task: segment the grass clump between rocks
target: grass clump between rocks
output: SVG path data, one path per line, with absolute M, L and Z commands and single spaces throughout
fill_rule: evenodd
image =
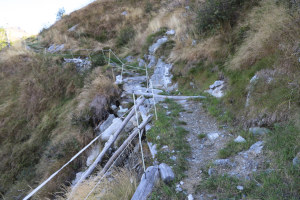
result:
M 147 139 L 151 142 L 157 144 L 157 148 L 158 152 L 156 157 L 159 163 L 165 163 L 169 165 L 173 169 L 175 176 L 175 180 L 168 185 L 161 183 L 155 189 L 152 195 L 151 199 L 180 199 L 184 198 L 182 193 L 175 193 L 176 183 L 182 180 L 185 176 L 184 172 L 188 169 L 188 163 L 186 158 L 190 153 L 190 147 L 185 137 L 188 133 L 184 128 L 180 127 L 180 122 L 178 119 L 179 113 L 183 111 L 183 108 L 178 104 L 172 100 L 167 99 L 164 103 L 168 106 L 168 111 L 172 112 L 168 115 L 166 115 L 167 109 L 159 105 L 157 109 L 158 115 L 158 120 L 154 124 L 152 128 L 147 134 Z M 166 149 L 161 148 L 167 146 L 169 147 Z

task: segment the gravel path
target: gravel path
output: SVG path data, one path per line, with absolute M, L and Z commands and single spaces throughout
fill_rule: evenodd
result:
M 219 150 L 224 147 L 226 143 L 230 138 L 230 136 L 226 136 L 225 132 L 219 129 L 216 120 L 209 116 L 202 106 L 201 102 L 193 101 L 181 101 L 180 104 L 184 107 L 185 111 L 180 114 L 180 120 L 186 122 L 186 126 L 182 126 L 189 132 L 188 141 L 191 147 L 191 155 L 188 159 L 189 163 L 189 168 L 186 173 L 187 177 L 183 181 L 184 183 L 181 187 L 187 191 L 188 195 L 191 194 L 196 199 L 214 199 L 214 195 L 206 194 L 203 192 L 196 191 L 196 188 L 203 178 L 202 175 L 202 169 L 209 163 L 217 158 L 217 154 Z M 218 133 L 219 137 L 215 139 L 211 139 L 207 138 L 213 133 Z M 207 137 L 203 139 L 199 139 L 198 135 L 202 133 L 207 134 Z

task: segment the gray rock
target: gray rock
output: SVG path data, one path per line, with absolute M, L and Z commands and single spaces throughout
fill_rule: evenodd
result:
M 188 200 L 194 200 L 193 195 L 191 194 L 188 195 Z
M 175 35 L 175 30 L 171 29 L 172 30 L 168 30 L 166 33 L 166 35 Z
M 241 191 L 244 190 L 244 187 L 239 185 L 239 186 L 236 187 L 237 189 Z
M 147 200 L 152 191 L 154 186 L 158 183 L 159 179 L 159 173 L 158 166 L 152 166 L 148 167 L 144 175 L 142 176 L 141 181 L 134 194 L 131 200 Z
M 106 120 L 100 125 L 99 129 L 100 133 L 104 132 L 113 122 L 113 121 L 115 118 L 116 117 L 112 114 L 110 114 Z
M 159 170 L 160 172 L 161 178 L 165 183 L 169 183 L 174 180 L 175 176 L 171 168 L 172 167 L 170 167 L 166 164 L 165 163 L 161 163 L 159 166 Z
M 174 155 L 170 157 L 171 160 L 176 161 L 177 160 L 176 155 L 175 157 Z
M 154 159 L 157 153 L 157 148 L 156 150 L 157 145 L 150 142 L 147 142 L 149 149 L 153 159 Z
M 90 62 L 89 58 L 81 59 L 79 56 L 78 58 L 66 59 L 65 57 L 64 61 L 64 65 L 66 63 L 71 63 L 75 64 L 76 68 L 78 72 L 84 72 L 90 69 L 92 65 L 91 60 Z
M 224 96 L 223 87 L 224 89 L 225 83 L 226 82 L 219 80 L 218 80 L 213 83 L 215 84 L 210 85 L 209 90 L 206 90 L 206 92 L 217 98 L 220 98 Z
M 124 108 L 121 106 L 120 105 L 118 112 L 117 110 L 117 114 L 120 118 L 121 117 L 128 111 L 128 108 Z
M 192 46 L 193 46 L 197 45 L 197 41 L 195 40 L 192 41 Z
M 216 174 L 216 170 L 213 168 L 209 168 L 208 171 L 209 176 L 214 176 L 212 175 Z
M 64 48 L 64 44 L 59 45 L 51 44 L 53 45 L 49 45 L 51 46 L 46 50 L 51 53 L 55 53 L 63 50 Z
M 247 153 L 251 153 L 255 155 L 256 155 L 260 154 L 263 148 L 264 144 L 264 143 L 263 141 L 259 141 L 257 142 L 250 147 L 250 148 L 247 152 Z
M 90 104 L 90 108 L 92 115 L 92 119 L 94 124 L 98 124 L 100 121 L 104 120 L 107 114 L 106 107 L 107 109 L 108 104 L 108 100 L 106 96 L 102 95 L 96 95 Z
M 146 59 L 150 62 L 149 63 L 147 67 L 150 68 L 155 66 L 156 64 L 156 57 L 153 55 L 148 55 L 147 57 L 146 55 Z
M 219 159 L 217 160 L 216 160 L 212 163 L 215 164 L 217 166 L 230 166 L 230 167 L 234 166 L 234 162 L 233 164 L 229 159 Z
M 219 133 L 210 133 L 208 134 L 207 135 L 208 139 L 212 141 L 218 138 L 220 135 Z
M 130 63 L 134 62 L 135 58 L 132 56 L 128 56 L 125 58 L 126 62 Z
M 139 64 L 139 67 L 145 67 L 146 63 L 143 59 L 139 58 L 137 60 Z
M 235 140 L 234 138 L 234 142 L 239 143 L 245 143 L 246 141 L 242 136 L 238 136 Z
M 257 127 L 253 127 L 249 129 L 249 132 L 253 134 L 254 135 L 262 135 L 266 134 L 270 132 L 270 130 L 266 128 Z
M 128 15 L 128 12 L 127 11 L 124 11 L 120 14 L 124 16 Z
M 168 38 L 166 37 L 164 37 L 159 39 L 155 42 L 157 43 L 155 43 L 149 47 L 149 53 L 153 55 L 160 46 L 168 41 Z
M 80 25 L 78 24 L 77 24 L 73 26 L 69 29 L 68 28 L 68 32 L 72 32 L 76 30 L 76 28 Z
M 100 138 L 101 138 L 101 141 L 105 142 L 109 140 L 110 136 L 114 134 L 121 126 L 122 124 L 122 120 L 119 118 L 115 118 L 112 123 L 102 134 Z
M 153 74 L 151 77 L 151 80 L 154 88 L 162 88 L 166 89 L 167 88 L 171 85 L 172 81 L 172 76 L 171 72 L 170 72 L 173 66 L 174 65 L 170 64 L 165 63 L 162 59 L 159 59 Z
M 293 160 L 293 165 L 296 166 L 300 166 L 300 152 L 298 152 L 298 154 L 296 156 Z

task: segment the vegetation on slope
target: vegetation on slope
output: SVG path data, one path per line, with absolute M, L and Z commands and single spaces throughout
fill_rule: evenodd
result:
M 103 58 L 96 53 L 103 48 L 112 48 L 123 56 L 135 54 L 142 57 L 152 43 L 168 29 L 174 29 L 177 34 L 156 53 L 175 63 L 173 70 L 174 81 L 178 81 L 180 94 L 199 94 L 217 79 L 224 79 L 227 84 L 227 95 L 219 101 L 209 97 L 205 104 L 209 112 L 225 123 L 231 123 L 240 128 L 246 128 L 254 125 L 267 126 L 272 129 L 272 133 L 266 137 L 267 147 L 274 171 L 270 176 L 262 173 L 257 175 L 262 187 L 250 185 L 245 194 L 254 198 L 269 198 L 299 197 L 299 172 L 291 166 L 291 160 L 299 150 L 299 110 L 300 106 L 299 41 L 299 7 L 285 0 L 255 0 L 251 1 L 223 0 L 191 1 L 187 4 L 183 1 L 160 0 L 142 1 L 114 1 L 103 0 L 96 1 L 84 8 L 64 17 L 50 28 L 43 30 L 37 38 L 31 40 L 30 47 L 37 51 L 55 44 L 65 44 L 65 49 L 73 49 L 72 54 L 68 51 L 64 52 L 70 55 L 83 52 L 78 49 L 94 49 L 92 56 L 96 68 L 84 74 L 78 74 L 72 65 L 62 66 L 62 56 L 36 53 L 22 49 L 5 50 L 1 52 L 0 72 L 0 156 L 2 160 L 0 167 L 0 191 L 5 197 L 24 196 L 30 189 L 28 185 L 33 187 L 46 178 L 60 167 L 93 137 L 91 114 L 89 104 L 96 94 L 103 94 L 113 99 L 117 94 L 111 80 L 102 74 L 103 72 L 110 77 L 107 66 L 99 68 L 97 66 L 104 65 Z M 43 198 L 58 189 L 71 180 L 82 165 L 83 156 L 47 186 L 38 197 Z M 232 180 L 219 180 L 219 176 L 207 183 L 209 190 L 217 185 L 221 192 L 230 193 L 227 187 L 222 187 L 223 182 L 228 185 Z M 247 108 L 245 104 L 249 90 L 249 82 L 256 73 L 261 77 L 253 86 L 253 91 Z M 250 143 L 244 146 L 232 147 L 230 143 L 223 156 L 230 156 L 248 147 Z M 165 191 L 156 191 L 155 196 L 167 196 L 173 186 L 166 186 Z M 248 141 L 254 139 L 244 133 Z M 166 129 L 160 124 L 156 124 L 159 129 Z M 280 188 L 277 193 L 272 184 Z M 170 142 L 177 142 L 175 136 Z M 270 76 L 272 81 L 265 84 Z M 75 26 L 75 31 L 67 31 Z M 178 135 L 184 134 L 180 128 Z M 121 15 L 125 10 L 128 15 Z M 280 126 L 273 125 L 280 122 Z

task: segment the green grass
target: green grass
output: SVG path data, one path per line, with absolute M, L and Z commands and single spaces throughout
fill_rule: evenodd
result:
M 158 188 L 157 186 L 154 192 L 153 191 L 152 199 L 183 199 L 182 193 L 175 193 L 176 183 L 182 180 L 185 176 L 184 172 L 188 169 L 188 164 L 186 158 L 190 153 L 190 147 L 187 142 L 185 138 L 188 133 L 184 128 L 180 127 L 181 122 L 178 119 L 179 113 L 183 111 L 183 108 L 178 104 L 171 100 L 168 99 L 164 102 L 168 104 L 168 110 L 171 111 L 170 115 L 166 116 L 166 109 L 159 105 L 157 109 L 158 113 L 158 120 L 154 124 L 152 128 L 147 134 L 147 139 L 153 143 L 157 144 L 157 151 L 158 149 L 157 159 L 159 163 L 165 163 L 172 167 L 175 175 L 175 179 L 170 185 L 166 185 L 162 182 Z M 161 149 L 164 145 L 168 146 L 169 152 Z M 173 156 L 177 157 L 175 161 L 170 158 Z M 157 139 L 157 136 L 160 136 L 160 139 Z
M 280 199 L 295 200 L 300 198 L 300 169 L 292 165 L 292 160 L 300 150 L 300 130 L 292 123 L 287 124 L 275 125 L 271 132 L 266 135 L 266 150 L 267 156 L 271 163 L 267 162 L 263 169 L 253 174 L 253 176 L 250 181 L 243 181 L 227 175 L 221 176 L 221 175 L 209 177 L 205 172 L 206 178 L 198 184 L 198 189 L 200 192 L 204 190 L 217 195 L 218 199 L 240 199 L 242 194 L 246 195 L 246 199 L 258 199 L 275 200 Z M 235 152 L 237 148 L 243 149 L 243 146 L 230 146 L 230 153 Z M 244 190 L 240 193 L 236 188 L 237 184 L 244 186 Z M 229 149 L 229 146 L 225 147 Z M 248 146 L 251 145 L 243 144 Z
M 249 149 L 251 145 L 255 143 L 258 140 L 257 137 L 253 136 L 254 135 L 246 131 L 241 131 L 240 134 L 246 141 L 245 143 L 237 143 L 232 140 L 228 143 L 227 143 L 225 147 L 218 152 L 218 157 L 222 159 L 227 158 L 236 154 L 242 151 Z
M 206 138 L 206 134 L 205 133 L 201 133 L 197 136 L 199 140 L 201 140 L 205 138 Z
M 176 42 L 175 44 L 175 41 L 171 40 L 167 41 L 166 43 L 162 44 L 160 48 L 155 52 L 155 55 L 158 57 L 162 57 L 162 56 L 166 58 L 168 58 L 172 50 L 175 46 Z
M 197 190 L 201 193 L 203 191 L 207 191 L 207 192 L 216 194 L 217 199 L 240 199 L 242 198 L 242 194 L 249 190 L 248 187 L 252 187 L 249 185 L 245 185 L 245 183 L 236 178 L 230 176 L 225 174 L 226 175 L 220 176 L 215 176 L 207 177 L 197 186 Z M 244 188 L 244 192 L 239 191 L 236 187 L 241 184 Z

